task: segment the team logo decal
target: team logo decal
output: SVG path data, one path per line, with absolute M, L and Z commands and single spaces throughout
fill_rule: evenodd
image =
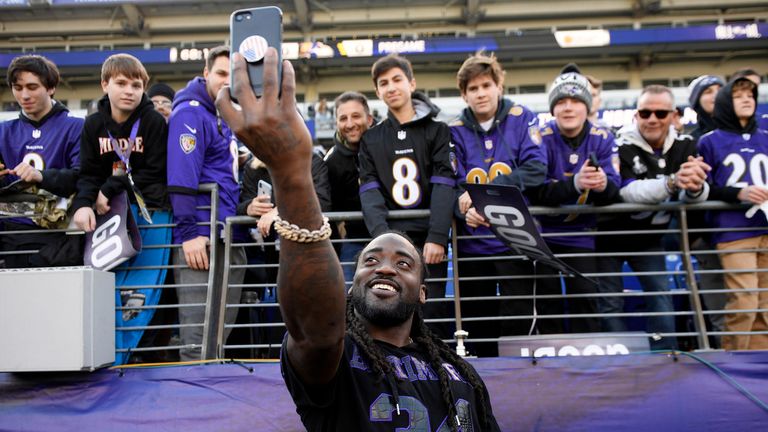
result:
M 743 135 L 742 133 L 742 137 L 745 141 L 749 141 L 749 140 L 751 137 L 752 136 L 748 133 L 744 133 Z
M 578 162 L 579 158 L 579 155 L 576 153 L 574 153 L 570 155 L 569 160 L 570 164 L 574 165 Z
M 181 147 L 185 154 L 188 154 L 195 150 L 196 144 L 196 136 L 189 134 L 182 134 L 179 138 L 180 147 Z
M 493 141 L 489 139 L 486 139 L 484 143 L 485 149 L 490 150 L 494 149 L 493 148 Z
M 638 156 L 634 156 L 633 161 L 633 165 L 632 169 L 634 173 L 638 175 L 646 173 L 648 170 L 647 166 L 640 161 L 640 157 Z
M 611 158 L 611 162 L 614 169 L 616 173 L 620 173 L 620 156 L 617 154 L 613 154 Z
M 406 131 L 404 130 L 399 130 L 397 134 L 397 138 L 400 140 L 405 140 L 406 136 Z
M 195 100 L 191 100 L 189 103 L 190 106 L 192 106 L 196 107 L 200 105 L 200 103 L 199 102 Z
M 32 137 L 35 139 L 39 139 L 41 136 L 41 130 L 37 129 L 34 129 L 32 132 Z
M 513 106 L 510 110 L 510 114 L 514 116 L 520 116 L 523 112 L 523 108 L 520 106 Z
M 538 127 L 536 126 L 530 126 L 528 129 L 528 133 L 531 140 L 534 144 L 539 145 L 542 143 L 541 133 L 540 132 Z
M 458 163 L 457 158 L 454 152 L 450 152 L 449 155 L 449 160 L 453 170 L 454 174 L 456 174 L 458 170 Z
M 658 167 L 662 169 L 664 169 L 666 167 L 666 163 L 665 159 L 661 158 L 658 161 Z

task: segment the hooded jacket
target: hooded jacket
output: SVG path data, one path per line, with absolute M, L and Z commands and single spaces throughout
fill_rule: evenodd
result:
M 682 164 L 686 162 L 689 156 L 698 156 L 695 139 L 688 135 L 678 135 L 674 128 L 670 128 L 661 149 L 657 151 L 648 144 L 634 124 L 620 130 L 617 139 L 619 147 L 621 186 L 620 194 L 624 201 L 631 203 L 654 204 L 675 200 L 690 202 L 700 202 L 707 199 L 709 188 L 707 183 L 699 194 L 688 194 L 684 191 L 674 194 L 667 189 L 667 176 L 677 172 Z M 642 212 L 630 214 L 623 213 L 600 223 L 600 230 L 649 230 L 666 228 L 670 220 L 670 214 L 666 212 Z M 612 250 L 639 250 L 658 249 L 661 245 L 662 234 L 643 234 L 628 236 L 608 236 L 604 239 L 599 239 L 598 244 L 613 244 Z
M 466 183 L 491 183 L 517 186 L 521 191 L 544 184 L 546 174 L 546 158 L 541 146 L 537 116 L 528 109 L 507 99 L 501 99 L 491 127 L 488 131 L 483 130 L 470 107 L 464 109 L 459 119 L 451 122 L 450 128 L 456 156 L 455 166 L 459 193 L 463 193 Z M 491 255 L 507 251 L 508 247 L 492 234 L 490 229 L 484 227 L 472 228 L 461 222 L 459 235 L 475 237 L 458 240 L 461 252 L 483 255 Z M 461 214 L 456 206 L 455 211 L 457 218 L 464 220 L 465 216 Z
M 82 118 L 72 116 L 66 106 L 54 100 L 51 110 L 39 121 L 35 121 L 20 113 L 18 118 L 0 123 L 0 161 L 10 170 L 20 163 L 27 162 L 43 172 L 43 180 L 39 187 L 60 196 L 66 197 L 75 192 L 79 165 L 80 140 L 84 122 Z M 6 175 L 1 182 L 7 183 L 17 180 L 16 176 Z
M 695 129 L 691 131 L 691 136 L 697 141 L 703 135 L 717 128 L 714 122 L 713 115 L 708 113 L 701 107 L 700 100 L 702 94 L 705 90 L 713 85 L 720 85 L 721 87 L 725 84 L 720 77 L 712 75 L 702 75 L 689 84 L 689 103 L 691 107 L 697 114 L 697 125 Z
M 765 159 L 768 154 L 768 131 L 757 128 L 754 112 L 745 126 L 741 125 L 733 107 L 732 90 L 733 84 L 741 79 L 730 82 L 719 91 L 716 98 L 714 112 L 717 129 L 701 137 L 698 148 L 699 152 L 712 169 L 708 178 L 710 189 L 709 199 L 730 202 L 739 202 L 738 195 L 740 190 L 750 185 L 768 186 L 765 182 L 768 178 Z M 748 238 L 768 233 L 764 228 L 768 225 L 768 220 L 763 212 L 759 211 L 751 218 L 746 218 L 744 208 L 739 210 L 713 211 L 708 214 L 709 223 L 714 227 L 731 228 L 756 227 L 755 231 L 731 232 L 714 232 L 712 237 L 714 244 Z M 753 90 L 753 97 L 757 101 L 757 91 L 756 86 Z
M 427 236 L 425 241 L 446 246 L 448 238 L 454 199 L 454 172 L 450 162 L 452 153 L 450 131 L 446 124 L 433 120 L 440 110 L 424 95 L 415 91 L 411 97 L 416 114 L 413 120 L 401 125 L 390 111 L 387 118 L 366 132 L 361 140 L 359 156 L 360 170 L 360 198 L 366 226 L 372 235 L 376 236 L 391 228 L 407 232 L 414 238 Z M 400 219 L 387 221 L 388 210 L 429 209 L 431 214 L 429 219 Z
M 227 217 L 235 215 L 239 197 L 237 154 L 237 141 L 227 125 L 218 117 L 214 102 L 207 92 L 205 78 L 197 77 L 188 82 L 185 88 L 177 92 L 173 104 L 173 110 L 169 119 L 169 131 L 167 143 L 168 159 L 167 181 L 174 215 L 174 221 L 177 225 L 173 232 L 174 243 L 182 243 L 200 236 L 206 237 L 210 235 L 210 211 L 211 199 L 209 193 L 198 193 L 199 184 L 214 183 L 218 185 L 218 221 L 224 222 Z M 239 239 L 245 238 L 240 229 L 235 231 Z M 203 221 L 206 225 L 196 225 Z
M 343 143 L 337 131 L 334 135 L 334 145 L 325 156 L 324 160 L 328 170 L 328 179 L 330 187 L 331 211 L 337 212 L 346 211 L 362 211 L 359 193 L 359 180 L 358 157 L 359 148 L 355 151 Z M 344 225 L 347 237 L 351 239 L 369 237 L 368 230 L 362 220 L 347 220 Z
M 127 176 L 120 170 L 117 175 L 114 170 L 122 161 L 113 148 L 113 138 L 125 149 L 130 149 L 129 161 L 131 166 L 131 175 L 136 185 L 150 208 L 158 208 L 167 207 L 167 196 L 165 176 L 166 168 L 166 154 L 167 126 L 162 115 L 154 110 L 154 105 L 145 94 L 136 108 L 124 123 L 119 124 L 112 119 L 109 97 L 105 95 L 97 104 L 97 111 L 86 118 L 80 144 L 80 160 L 81 164 L 80 177 L 77 184 L 78 192 L 73 202 L 73 209 L 91 206 L 95 203 L 99 190 L 109 199 L 123 190 L 131 191 L 131 186 Z M 140 122 L 135 140 L 129 141 L 133 124 Z M 133 193 L 128 192 L 131 202 L 136 203 Z

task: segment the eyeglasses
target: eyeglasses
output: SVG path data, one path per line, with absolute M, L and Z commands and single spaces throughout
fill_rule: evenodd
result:
M 154 106 L 157 107 L 170 107 L 172 106 L 172 102 L 170 101 L 165 100 L 161 101 L 153 101 Z
M 641 119 L 648 119 L 653 113 L 657 119 L 662 120 L 666 118 L 669 114 L 676 111 L 666 110 L 653 110 L 644 109 L 636 111 Z

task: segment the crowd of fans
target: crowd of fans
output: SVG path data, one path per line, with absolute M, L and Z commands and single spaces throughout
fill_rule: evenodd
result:
M 766 274 L 759 270 L 768 266 L 768 224 L 764 210 L 768 195 L 768 117 L 755 112 L 760 75 L 751 70 L 736 71 L 729 81 L 707 74 L 691 82 L 689 103 L 699 116 L 695 131 L 680 131 L 678 107 L 670 88 L 653 84 L 639 91 L 635 122 L 615 132 L 603 126 L 598 118 L 601 82 L 569 63 L 553 81 L 547 97 L 553 119 L 542 127 L 534 113 L 504 96 L 504 72 L 496 57 L 479 52 L 466 60 L 457 73 L 457 85 L 467 106 L 450 125 L 434 120 L 439 108 L 418 91 L 410 62 L 394 54 L 377 60 L 371 69 L 375 93 L 389 108 L 384 118 L 376 123 L 364 95 L 349 91 L 337 97 L 332 110 L 324 100 L 315 111 L 314 120 L 335 126 L 332 148 L 313 157 L 312 176 L 322 211 L 362 211 L 363 220 L 348 220 L 332 226 L 347 283 L 353 283 L 357 255 L 367 239 L 393 229 L 407 234 L 422 251 L 432 282 L 428 282 L 429 298 L 444 298 L 451 219 L 456 218 L 460 267 L 462 297 L 504 297 L 462 303 L 463 317 L 526 317 L 530 319 L 470 320 L 464 325 L 471 338 L 491 340 L 470 345 L 473 355 L 498 356 L 496 338 L 509 335 L 626 330 L 625 321 L 610 314 L 623 312 L 622 277 L 608 276 L 593 280 L 560 277 L 557 271 L 521 258 L 491 232 L 487 217 L 474 206 L 466 184 L 498 184 L 519 187 L 529 204 L 545 206 L 718 201 L 753 204 L 750 210 L 711 211 L 690 223 L 722 229 L 690 240 L 699 250 L 716 249 L 718 254 L 699 254 L 702 269 L 725 268 L 724 281 L 700 281 L 708 289 L 729 288 L 724 314 L 712 314 L 713 329 L 741 333 L 722 337 L 721 346 L 727 349 L 768 349 L 768 296 Z M 181 360 L 200 359 L 203 312 L 209 278 L 221 281 L 224 274 L 209 275 L 210 268 L 228 272 L 228 304 L 266 300 L 263 287 L 254 296 L 240 288 L 245 283 L 274 285 L 275 271 L 269 265 L 246 271 L 242 264 L 275 264 L 280 246 L 273 224 L 279 218 L 267 166 L 243 149 L 215 108 L 216 96 L 230 84 L 230 50 L 224 46 L 211 49 L 202 74 L 177 91 L 162 82 L 147 88 L 150 78 L 139 60 L 125 53 L 111 56 L 102 65 L 101 82 L 104 95 L 86 120 L 75 117 L 53 97 L 60 79 L 56 65 L 41 55 L 18 56 L 9 66 L 7 80 L 21 109 L 20 117 L 0 124 L 0 183 L 33 193 L 60 211 L 57 226 L 30 217 L 4 218 L 0 242 L 7 269 L 82 264 L 82 237 L 40 233 L 40 229 L 71 224 L 89 233 L 97 229 L 97 215 L 108 214 L 115 199 L 128 199 L 140 225 L 165 216 L 173 222 L 171 251 L 156 266 L 172 264 L 179 309 Z M 664 230 L 676 221 L 663 211 L 608 216 L 573 213 L 537 218 L 548 247 L 574 269 L 586 274 L 619 274 L 625 262 L 638 272 L 643 290 L 659 294 L 646 297 L 648 332 L 659 335 L 675 334 L 674 307 L 665 278 L 664 238 L 647 230 Z M 210 227 L 211 196 L 197 191 L 201 183 L 217 184 L 218 221 L 240 214 L 259 218 L 255 228 L 233 233 L 236 245 L 256 242 L 256 246 L 232 246 L 222 241 L 221 225 Z M 441 339 L 453 337 L 448 302 L 429 302 L 423 313 Z M 117 306 L 150 306 L 160 300 L 138 291 L 116 296 Z M 429 209 L 429 218 L 388 220 L 389 210 Z M 666 336 L 651 340 L 653 348 L 676 349 L 676 338 Z M 278 321 L 276 314 L 263 309 L 249 315 L 249 321 Z M 283 331 L 275 330 L 255 336 L 279 346 Z M 719 311 L 723 301 L 707 296 L 706 305 Z M 231 247 L 229 268 L 223 269 L 223 247 Z M 542 300 L 505 298 L 535 294 L 549 295 Z M 226 323 L 234 323 L 238 310 L 229 308 Z M 537 314 L 572 318 L 534 319 Z M 595 258 L 595 252 L 611 252 L 608 257 Z M 130 271 L 130 261 L 115 271 Z M 621 235 L 593 235 L 620 230 Z M 145 245 L 164 242 L 145 238 Z M 136 317 L 123 314 L 125 324 Z

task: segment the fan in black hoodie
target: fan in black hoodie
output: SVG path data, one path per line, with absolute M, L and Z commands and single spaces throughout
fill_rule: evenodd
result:
M 136 121 L 140 121 L 135 138 L 131 144 L 129 160 L 131 168 L 131 175 L 149 208 L 168 208 L 166 186 L 167 125 L 164 118 L 155 110 L 152 101 L 143 93 L 139 104 L 124 122 L 119 123 L 114 120 L 109 96 L 105 95 L 98 103 L 98 110 L 86 118 L 81 140 L 80 156 L 81 168 L 77 194 L 73 203 L 76 224 L 87 231 L 94 230 L 94 226 L 83 225 L 77 220 L 82 208 L 92 209 L 100 191 L 107 200 L 125 190 L 130 191 L 131 187 L 120 158 L 112 146 L 112 138 L 122 144 L 130 141 L 131 132 Z M 135 198 L 132 193 L 128 193 L 131 202 L 135 204 Z
M 701 103 L 702 96 L 706 93 L 709 93 L 708 97 L 711 97 L 713 101 L 718 90 L 726 84 L 720 77 L 713 75 L 702 75 L 691 82 L 688 87 L 689 93 L 689 102 L 690 106 L 697 114 L 697 127 L 689 134 L 697 141 L 703 135 L 713 130 L 717 127 L 714 122 L 713 115 L 714 105 L 708 110 L 703 107 Z M 716 86 L 713 90 L 708 91 L 712 86 Z

